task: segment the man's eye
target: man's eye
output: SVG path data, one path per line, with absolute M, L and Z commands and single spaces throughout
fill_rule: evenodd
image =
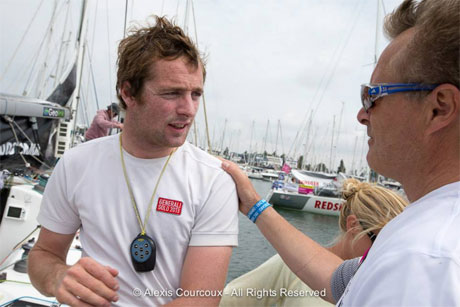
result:
M 176 98 L 181 95 L 180 94 L 179 92 L 169 92 L 161 94 L 162 97 L 166 99 L 171 99 Z
M 193 98 L 197 98 L 197 99 L 201 97 L 202 95 L 202 93 L 200 92 L 192 92 L 192 96 Z

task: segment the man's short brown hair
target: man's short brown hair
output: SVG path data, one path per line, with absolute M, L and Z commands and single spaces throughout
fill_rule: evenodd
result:
M 203 81 L 206 73 L 203 60 L 196 46 L 180 27 L 176 26 L 164 17 L 155 16 L 156 22 L 154 26 L 131 29 L 128 36 L 121 41 L 118 48 L 118 66 L 116 90 L 122 107 L 126 110 L 126 104 L 121 96 L 120 91 L 124 82 L 129 82 L 130 86 L 130 90 L 129 94 L 134 97 L 137 97 L 145 81 L 154 77 L 149 74 L 149 69 L 153 63 L 161 59 L 172 60 L 185 57 L 190 65 L 197 68 L 201 65 L 203 72 Z

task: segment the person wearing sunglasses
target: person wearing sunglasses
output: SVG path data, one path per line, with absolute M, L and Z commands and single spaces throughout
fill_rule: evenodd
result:
M 361 87 L 362 107 L 358 114 L 358 121 L 367 127 L 369 149 L 367 159 L 369 166 L 377 172 L 401 183 L 410 203 L 403 212 L 383 227 L 356 273 L 348 284 L 337 306 L 460 306 L 460 148 L 460 0 L 406 0 L 385 18 L 385 31 L 392 40 L 381 55 L 372 75 L 370 83 Z M 341 259 L 318 245 L 293 227 L 257 195 L 246 176 L 231 163 L 223 162 L 222 167 L 230 173 L 237 184 L 240 202 L 240 210 L 250 218 L 275 248 L 292 271 L 303 281 L 310 281 L 309 287 L 321 290 L 326 283 L 325 276 L 330 276 L 341 263 Z M 326 299 L 333 302 L 333 297 L 327 292 Z
M 342 263 L 337 271 L 329 276 L 333 300 L 338 300 L 343 292 L 347 283 L 358 267 L 363 257 L 369 249 L 380 231 L 388 222 L 402 212 L 407 204 L 406 200 L 397 193 L 377 185 L 352 179 L 346 179 L 342 187 L 342 197 L 344 201 L 338 221 L 340 233 L 331 246 L 326 248 L 342 259 L 347 260 Z M 317 296 L 313 295 L 313 290 L 305 283 L 296 276 L 283 261 L 280 255 L 276 254 L 265 262 L 255 269 L 231 281 L 224 289 L 224 295 L 220 303 L 220 307 L 235 306 L 308 306 L 331 305 L 320 297 L 325 293 L 319 291 Z M 272 290 L 271 295 L 259 295 L 255 292 L 248 291 L 248 289 L 268 289 Z M 292 293 L 307 294 L 302 296 L 286 295 L 288 291 Z M 234 295 L 241 292 L 242 296 Z

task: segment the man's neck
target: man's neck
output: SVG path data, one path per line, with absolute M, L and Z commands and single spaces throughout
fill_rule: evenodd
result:
M 167 148 L 163 147 L 155 148 L 151 146 L 145 142 L 140 141 L 138 137 L 133 137 L 129 132 L 124 130 L 122 134 L 122 145 L 123 149 L 131 155 L 137 158 L 146 159 L 152 159 L 164 157 L 169 155 L 176 148 Z
M 429 162 L 427 161 L 423 167 L 419 167 L 406 175 L 407 178 L 402 178 L 400 181 L 410 202 L 414 202 L 431 192 L 441 187 L 454 182 L 460 181 L 460 163 L 458 159 L 445 159 L 440 161 L 440 159 L 433 159 Z

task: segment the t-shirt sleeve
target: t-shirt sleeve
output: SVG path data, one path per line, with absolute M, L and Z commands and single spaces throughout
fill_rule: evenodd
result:
M 193 228 L 189 245 L 192 246 L 238 246 L 238 199 L 235 185 L 229 174 L 221 170 L 214 180 L 208 197 L 199 211 L 195 220 L 195 224 Z
M 77 211 L 69 199 L 68 179 L 66 172 L 66 159 L 64 156 L 57 164 L 46 186 L 41 205 L 39 214 L 37 218 L 38 222 L 44 227 L 54 232 L 62 234 L 73 234 L 78 230 L 81 224 Z
M 337 303 L 344 292 L 349 282 L 359 267 L 359 262 L 362 257 L 357 257 L 357 258 L 346 260 L 336 269 L 332 276 L 331 281 L 331 288 L 332 296 Z

